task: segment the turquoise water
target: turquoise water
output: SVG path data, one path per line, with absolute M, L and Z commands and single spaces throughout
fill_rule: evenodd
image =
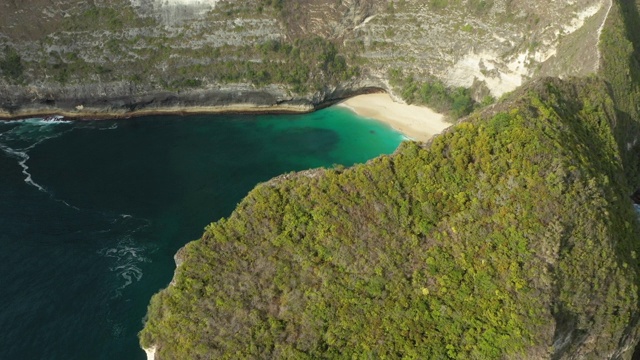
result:
M 205 225 L 229 214 L 246 193 L 258 183 L 286 172 L 336 164 L 351 165 L 394 151 L 404 137 L 385 125 L 358 117 L 343 108 L 330 108 L 308 115 L 150 117 L 117 121 L 73 122 L 47 122 L 36 119 L 0 123 L 0 340 L 0 359 L 144 359 L 144 352 L 138 348 L 137 338 L 150 296 L 168 284 L 174 271 L 173 255 L 185 243 L 199 237 Z

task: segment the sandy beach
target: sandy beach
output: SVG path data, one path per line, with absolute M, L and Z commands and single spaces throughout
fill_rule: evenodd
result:
M 343 106 L 350 109 L 359 115 L 375 119 L 386 123 L 395 129 L 401 132 L 410 138 L 419 141 L 425 141 L 452 125 L 444 120 L 444 116 L 435 112 L 428 108 L 419 106 L 401 104 L 393 101 L 389 95 L 385 93 L 376 93 L 356 96 L 348 99 L 338 104 L 338 106 Z

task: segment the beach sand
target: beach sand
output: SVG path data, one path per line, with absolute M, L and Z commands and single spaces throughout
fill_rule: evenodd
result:
M 393 128 L 401 132 L 406 136 L 414 140 L 421 141 L 425 141 L 452 125 L 444 120 L 444 116 L 435 112 L 428 108 L 419 106 L 401 104 L 393 101 L 389 95 L 385 93 L 376 93 L 356 96 L 341 102 L 337 106 L 345 106 L 361 116 L 375 119 L 388 124 Z

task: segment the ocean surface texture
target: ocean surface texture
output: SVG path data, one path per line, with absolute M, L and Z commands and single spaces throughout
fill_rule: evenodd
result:
M 117 121 L 44 121 L 40 119 L 0 122 L 0 335 L 0 359 L 144 359 L 144 353 L 138 346 L 137 336 L 151 295 L 169 284 L 174 269 L 173 255 L 184 243 L 198 238 L 208 223 L 229 215 L 239 201 L 258 183 L 287 172 L 337 164 L 352 165 L 395 150 L 404 137 L 383 124 L 356 116 L 343 108 L 330 108 L 307 115 L 150 117 Z

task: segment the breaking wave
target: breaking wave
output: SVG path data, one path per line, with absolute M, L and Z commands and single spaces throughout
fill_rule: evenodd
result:
M 53 115 L 55 116 L 50 116 L 43 118 L 32 118 L 12 120 L 3 121 L 3 123 L 8 124 L 21 124 L 42 125 L 68 124 L 73 122 L 69 120 L 64 120 L 64 117 L 60 115 Z

